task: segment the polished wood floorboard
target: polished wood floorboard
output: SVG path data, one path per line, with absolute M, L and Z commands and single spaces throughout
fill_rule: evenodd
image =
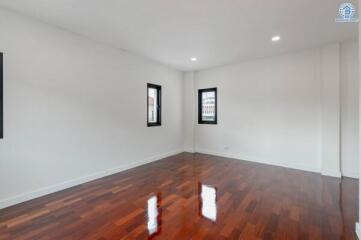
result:
M 341 180 L 312 173 L 224 158 L 200 154 L 184 153 L 75 187 L 5 209 L 0 210 L 0 239 L 14 239 L 18 240 L 33 239 L 39 240 L 52 239 L 95 239 L 99 240 L 114 239 L 242 239 L 312 240 L 323 239 L 327 240 L 340 239 L 356 240 L 355 231 L 355 223 L 358 217 L 358 181 L 345 178 Z M 154 203 L 149 211 L 148 200 L 153 198 Z

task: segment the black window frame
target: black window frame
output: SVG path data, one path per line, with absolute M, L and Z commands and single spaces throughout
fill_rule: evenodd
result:
M 218 123 L 218 119 L 217 108 L 218 108 L 217 103 L 217 88 L 208 88 L 204 89 L 199 89 L 198 92 L 198 124 L 211 124 L 215 125 Z M 211 121 L 204 121 L 202 118 L 202 94 L 206 92 L 214 92 L 215 94 L 215 120 Z
M 3 54 L 4 53 L 0 52 L 0 139 L 3 139 L 4 137 L 4 102 L 4 98 L 3 75 Z
M 147 121 L 147 126 L 150 127 L 161 126 L 161 109 L 162 105 L 161 100 L 162 99 L 161 94 L 161 85 L 151 84 L 152 83 L 147 83 Z M 157 91 L 157 112 L 157 122 L 149 122 L 149 89 L 156 89 Z

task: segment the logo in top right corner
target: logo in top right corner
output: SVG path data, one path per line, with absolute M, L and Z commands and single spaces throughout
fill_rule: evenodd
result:
M 340 17 L 335 19 L 336 22 L 345 23 L 355 22 L 359 22 L 359 20 L 356 16 L 356 11 L 354 5 L 351 3 L 342 3 L 339 8 L 339 13 Z

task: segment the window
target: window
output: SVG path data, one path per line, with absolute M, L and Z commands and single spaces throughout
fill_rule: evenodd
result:
M 147 123 L 148 127 L 155 126 L 160 126 L 161 124 L 161 86 L 147 83 Z
M 198 123 L 201 124 L 217 124 L 217 88 L 211 88 L 207 89 L 203 89 L 199 90 L 198 99 Z

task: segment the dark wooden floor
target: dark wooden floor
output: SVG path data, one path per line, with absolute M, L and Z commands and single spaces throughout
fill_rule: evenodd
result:
M 9 208 L 0 210 L 0 239 L 63 239 L 160 239 L 264 239 L 311 240 L 356 239 L 354 226 L 358 216 L 358 181 L 346 178 L 341 180 L 306 172 L 199 154 L 189 154 L 185 153 L 133 169 Z M 206 201 L 200 195 L 202 184 L 215 188 L 216 194 L 216 216 L 213 220 L 203 213 L 202 208 Z M 148 228 L 148 198 L 157 197 L 158 207 L 157 227 L 151 231 Z

